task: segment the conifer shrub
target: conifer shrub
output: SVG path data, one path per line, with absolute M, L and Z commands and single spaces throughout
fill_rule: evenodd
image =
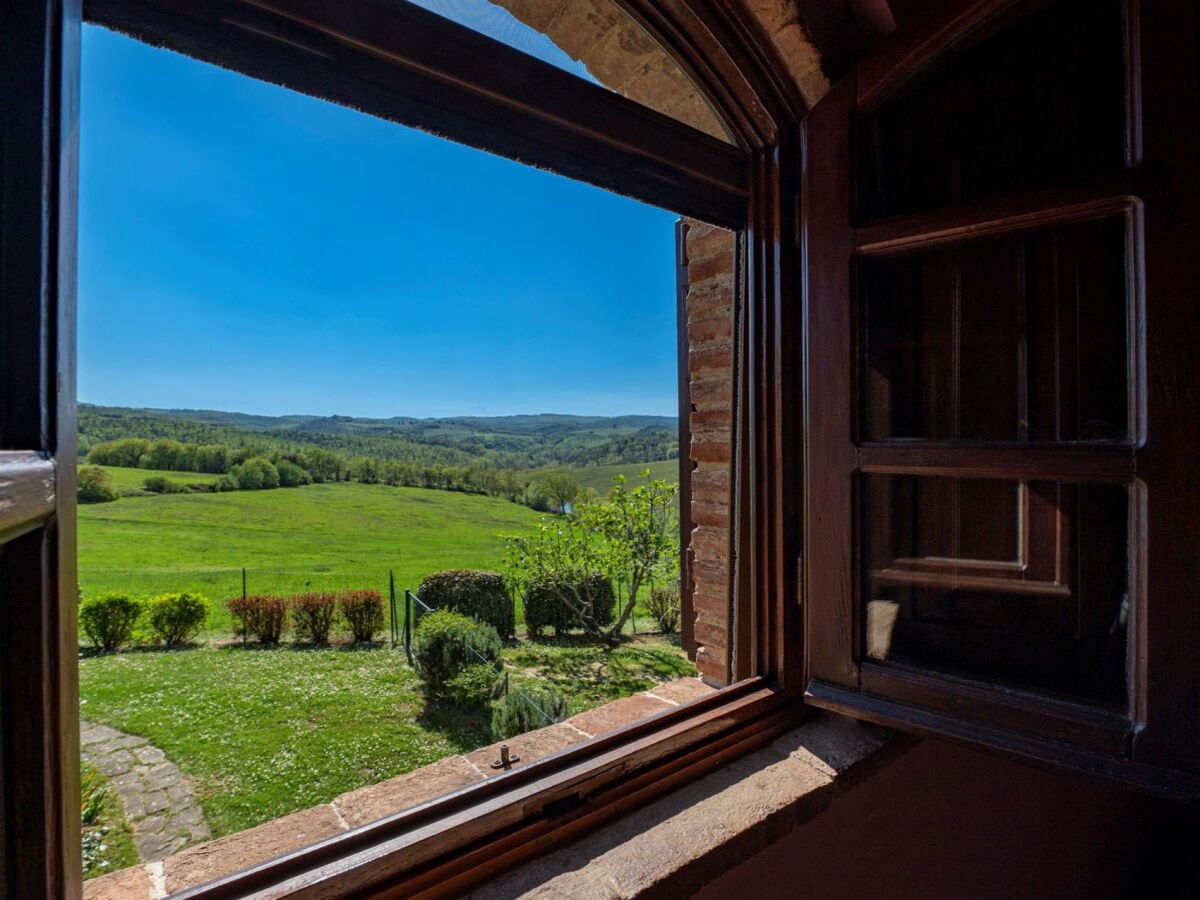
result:
M 523 733 L 563 721 L 567 718 L 567 700 L 550 690 L 529 692 L 513 691 L 493 705 L 493 713 L 491 725 L 493 740 L 502 741 Z
M 428 575 L 420 583 L 418 594 L 422 602 L 434 609 L 447 609 L 459 612 L 478 621 L 490 624 L 504 637 L 511 637 L 514 632 L 514 616 L 513 603 L 503 575 L 495 572 L 472 570 L 447 570 Z
M 447 610 L 436 610 L 424 615 L 416 629 L 413 640 L 413 663 L 416 670 L 431 691 L 436 694 L 447 694 L 448 684 L 472 665 L 485 665 L 494 670 L 498 667 L 502 645 L 498 634 L 492 626 L 475 622 L 463 614 Z
M 327 644 L 330 631 L 337 616 L 338 602 L 337 594 L 330 592 L 310 592 L 295 595 L 291 599 L 293 625 L 297 640 L 318 644 Z
M 342 614 L 350 628 L 355 642 L 369 642 L 373 640 L 375 633 L 381 630 L 384 624 L 384 603 L 382 593 L 376 590 L 347 590 L 338 593 L 338 604 Z
M 287 619 L 288 603 L 284 597 L 269 595 L 252 595 L 245 597 L 231 597 L 226 602 L 226 606 L 230 613 L 239 623 L 238 633 L 244 636 L 253 635 L 261 644 L 278 644 Z
M 616 600 L 611 581 L 607 576 L 597 573 L 585 579 L 553 578 L 535 579 L 527 585 L 524 595 L 525 624 L 529 635 L 536 637 L 546 628 L 553 628 L 555 635 L 560 636 L 572 628 L 582 627 L 581 616 L 588 615 L 601 629 L 609 626 L 616 620 Z
M 208 617 L 208 601 L 200 595 L 185 592 L 158 595 L 148 599 L 146 609 L 149 626 L 158 639 L 168 646 L 177 646 L 189 642 L 203 630 Z
M 142 610 L 142 604 L 128 595 L 120 594 L 107 594 L 83 600 L 79 608 L 79 625 L 95 648 L 105 651 L 114 651 L 129 642 L 138 618 Z
M 655 588 L 651 591 L 651 595 L 648 605 L 648 611 L 658 624 L 662 634 L 669 635 L 677 631 L 680 623 L 681 613 L 679 593 L 678 589 L 662 588 Z

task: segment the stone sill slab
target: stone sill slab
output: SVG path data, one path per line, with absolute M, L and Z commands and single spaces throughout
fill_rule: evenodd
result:
M 589 835 L 587 839 L 552 852 L 501 877 L 472 895 L 478 898 L 553 897 L 590 898 L 686 896 L 826 808 L 836 795 L 883 762 L 904 742 L 891 731 L 830 714 L 822 714 L 765 747 Z M 496 774 L 489 764 L 499 756 L 499 743 L 336 797 L 333 801 L 201 844 L 169 857 L 102 876 L 84 883 L 84 900 L 156 900 L 306 846 L 317 841 L 408 808 Z M 563 748 L 713 692 L 713 688 L 696 678 L 682 679 L 574 716 L 562 723 L 514 737 L 507 743 L 526 762 Z
M 611 900 L 615 898 L 677 898 L 689 896 L 827 808 L 833 799 L 910 747 L 912 741 L 888 730 L 825 712 L 763 748 L 567 846 L 554 851 L 507 874 L 469 895 L 476 900 L 509 900 L 513 898 L 571 898 L 575 900 Z

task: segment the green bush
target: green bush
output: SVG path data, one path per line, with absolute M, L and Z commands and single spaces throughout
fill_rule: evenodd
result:
M 288 460 L 280 460 L 274 464 L 278 474 L 278 483 L 280 487 L 288 487 L 308 485 L 313 483 L 312 475 L 307 470 Z
M 79 625 L 95 647 L 104 651 L 114 651 L 129 642 L 136 622 L 142 610 L 141 602 L 122 594 L 108 594 L 83 600 L 79 608 Z
M 483 707 L 495 698 L 500 681 L 500 675 L 491 664 L 478 663 L 467 667 L 445 683 L 445 695 L 457 705 L 468 707 Z
M 279 488 L 280 478 L 278 470 L 269 460 L 263 457 L 253 457 L 238 465 L 234 466 L 230 471 L 230 475 L 241 490 L 254 490 Z
M 147 601 L 146 608 L 150 627 L 158 638 L 168 646 L 176 646 L 190 641 L 202 631 L 206 623 L 208 612 L 207 600 L 201 596 L 185 592 L 154 596 Z
M 230 613 L 239 623 L 238 633 L 243 636 L 253 634 L 261 644 L 278 644 L 286 622 L 288 605 L 287 600 L 283 597 L 268 595 L 253 595 L 245 597 L 231 597 L 226 602 L 226 606 Z
M 567 716 L 567 700 L 551 690 L 536 692 L 513 691 L 493 705 L 492 728 L 493 740 L 503 741 L 522 733 L 563 721 Z
M 376 632 L 382 629 L 384 622 L 384 603 L 382 594 L 376 590 L 346 590 L 338 593 L 338 603 L 343 616 L 349 625 L 355 642 L 371 642 Z
M 434 693 L 444 693 L 449 682 L 471 666 L 482 664 L 497 665 L 500 659 L 501 643 L 498 633 L 492 626 L 473 622 L 468 616 L 448 610 L 437 610 L 425 615 L 415 631 L 413 640 L 414 668 Z
M 164 494 L 177 493 L 181 493 L 187 490 L 186 486 L 180 483 L 163 476 L 152 476 L 143 480 L 143 489 L 150 492 Z
M 238 491 L 240 488 L 238 481 L 231 474 L 226 474 L 215 480 L 212 483 L 214 493 Z
M 327 644 L 329 633 L 336 618 L 338 597 L 334 592 L 311 592 L 294 595 L 291 599 L 291 606 L 295 633 L 298 640 L 310 642 L 314 644 Z
M 527 585 L 524 596 L 525 625 L 530 636 L 539 636 L 544 628 L 553 628 L 556 636 L 560 636 L 572 628 L 581 627 L 580 610 L 592 617 L 598 626 L 605 628 L 612 624 L 616 617 L 616 598 L 610 580 L 602 574 L 597 573 L 581 581 L 574 581 L 563 578 L 537 579 Z
M 660 588 L 653 588 L 647 608 L 650 614 L 658 624 L 662 633 L 666 635 L 675 633 L 678 629 L 680 623 L 681 613 L 679 593 L 678 589 Z
M 435 609 L 447 609 L 461 613 L 481 622 L 492 625 L 501 636 L 510 637 L 514 634 L 514 615 L 512 599 L 505 582 L 504 576 L 494 572 L 470 570 L 448 570 L 427 575 L 420 583 L 418 595 L 425 604 Z
M 111 476 L 102 468 L 98 466 L 87 465 L 79 467 L 77 474 L 77 500 L 81 503 L 96 503 L 113 501 L 118 499 L 120 495 Z

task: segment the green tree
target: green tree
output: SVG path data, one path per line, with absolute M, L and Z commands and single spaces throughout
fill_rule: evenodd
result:
M 531 582 L 562 585 L 557 599 L 569 607 L 590 636 L 615 644 L 634 608 L 641 586 L 679 576 L 679 541 L 676 502 L 678 484 L 649 478 L 649 469 L 640 473 L 647 483 L 628 489 L 625 477 L 618 475 L 606 503 L 585 503 L 568 516 L 544 521 L 533 535 L 506 538 L 506 572 L 515 589 L 523 592 Z M 620 614 L 606 626 L 589 613 L 596 606 L 570 586 L 589 584 L 597 571 L 621 585 Z
M 539 486 L 540 492 L 545 496 L 552 506 L 562 513 L 566 512 L 567 505 L 573 502 L 579 492 L 579 484 L 574 478 L 565 473 L 553 473 L 542 479 Z
M 280 484 L 280 477 L 277 469 L 269 460 L 263 457 L 252 457 L 243 463 L 232 468 L 230 474 L 241 490 L 253 490 L 279 488 Z

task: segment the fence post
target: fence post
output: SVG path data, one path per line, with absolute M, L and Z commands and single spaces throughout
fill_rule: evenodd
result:
M 394 649 L 397 641 L 397 611 L 394 578 L 394 573 L 389 569 L 389 630 L 391 645 Z
M 412 665 L 412 653 L 411 646 L 412 632 L 411 625 L 412 611 L 411 592 L 406 588 L 405 593 L 404 641 L 408 663 Z
M 242 595 L 244 602 L 247 597 L 247 578 L 246 569 L 244 566 L 242 569 Z

